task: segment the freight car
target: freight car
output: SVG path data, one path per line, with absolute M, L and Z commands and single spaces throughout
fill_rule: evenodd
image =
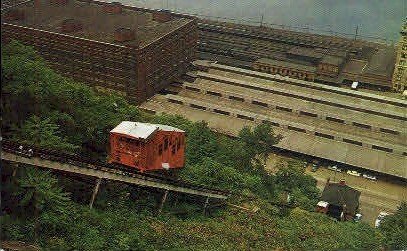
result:
M 110 132 L 110 151 L 109 162 L 125 165 L 139 170 L 143 172 L 146 171 L 165 170 L 183 168 L 185 160 L 185 132 L 177 128 L 165 125 L 144 123 L 137 122 L 123 121 Z

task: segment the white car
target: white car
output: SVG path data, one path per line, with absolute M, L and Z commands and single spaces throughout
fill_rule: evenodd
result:
M 367 174 L 363 174 L 363 177 L 367 179 L 374 180 L 374 181 L 377 180 L 377 177 L 372 175 Z
M 381 222 L 386 216 L 390 215 L 389 213 L 385 212 L 380 212 L 376 220 L 375 221 L 375 228 L 378 228 L 379 227 Z
M 354 218 L 354 222 L 360 222 L 362 218 L 362 214 L 358 213 L 357 213 Z
M 354 176 L 361 176 L 361 173 L 358 172 L 353 170 L 349 170 L 348 169 L 347 174 Z
M 338 172 L 342 172 L 342 170 L 335 165 L 333 166 L 328 166 L 327 169 Z

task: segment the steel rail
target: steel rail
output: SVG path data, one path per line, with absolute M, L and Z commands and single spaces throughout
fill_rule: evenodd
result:
M 111 164 L 98 160 L 91 159 L 89 156 L 82 156 L 75 154 L 66 153 L 50 149 L 39 148 L 31 145 L 5 140 L 3 138 L 1 148 L 3 152 L 5 152 L 21 156 L 27 158 L 33 158 L 35 157 L 43 160 L 47 160 L 70 165 L 81 168 L 101 171 L 140 179 L 152 182 L 156 182 L 168 185 L 195 190 L 197 191 L 219 195 L 226 197 L 230 196 L 230 191 L 207 187 L 208 186 L 199 185 L 181 180 L 168 177 L 161 175 L 143 172 L 120 165 L 115 164 Z M 29 148 L 33 151 L 31 153 L 27 152 Z M 23 151 L 21 151 L 20 146 L 22 146 Z

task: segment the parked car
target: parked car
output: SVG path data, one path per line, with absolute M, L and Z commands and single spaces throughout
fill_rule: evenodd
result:
M 373 175 L 367 174 L 363 174 L 363 177 L 367 179 L 373 180 L 377 180 L 377 177 Z
M 303 166 L 305 169 L 308 165 L 308 162 L 304 161 L 306 162 L 303 162 Z
M 342 172 L 342 169 L 339 168 L 335 165 L 331 166 L 328 166 L 327 169 L 338 172 Z
M 376 220 L 375 221 L 375 228 L 378 228 L 379 227 L 381 222 L 386 216 L 390 215 L 389 213 L 385 212 L 380 212 Z
M 362 218 L 362 214 L 358 213 L 357 213 L 354 218 L 354 222 L 360 222 Z
M 354 176 L 361 176 L 361 173 L 358 172 L 353 170 L 349 170 L 348 169 L 347 174 Z
M 318 168 L 318 164 L 314 163 L 312 165 L 312 169 L 311 170 L 312 172 L 316 172 Z

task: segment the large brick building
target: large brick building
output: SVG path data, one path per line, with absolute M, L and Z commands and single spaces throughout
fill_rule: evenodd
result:
M 148 98 L 185 72 L 191 61 L 195 58 L 196 46 L 198 37 L 196 20 L 188 16 L 177 15 L 163 10 L 152 10 L 126 6 L 116 2 L 109 3 L 89 0 L 33 0 L 2 10 L 2 43 L 15 39 L 29 45 L 33 45 L 49 62 L 53 68 L 66 75 L 88 84 L 113 89 L 120 92 L 130 100 L 140 103 Z

